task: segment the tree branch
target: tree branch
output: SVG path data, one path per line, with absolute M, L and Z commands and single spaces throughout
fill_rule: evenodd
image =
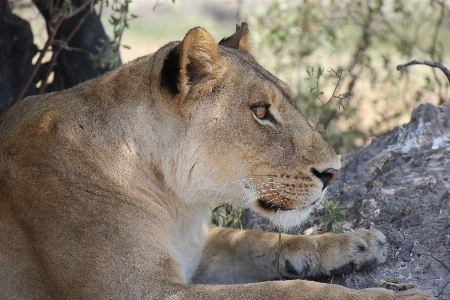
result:
M 16 95 L 14 99 L 11 104 L 12 105 L 14 104 L 23 97 L 38 71 L 42 63 L 42 60 L 47 52 L 49 48 L 53 43 L 56 33 L 57 30 L 61 24 L 63 20 L 63 18 L 61 18 L 55 23 L 54 27 L 50 27 L 49 31 L 48 29 L 49 36 L 46 42 L 46 43 L 41 51 L 39 56 L 31 71 L 22 85 L 19 91 Z
M 55 63 L 60 53 L 64 48 L 64 47 L 58 45 L 57 47 L 54 43 L 54 45 L 52 45 L 53 50 L 53 54 L 48 67 L 46 73 L 42 79 L 41 87 L 40 88 L 38 94 L 42 94 L 44 93 L 48 83 L 48 78 L 53 69 Z M 81 26 L 90 12 L 90 8 L 87 8 L 87 4 L 91 4 L 92 0 L 87 0 L 81 7 L 86 8 L 84 13 L 83 13 L 76 24 L 72 30 L 66 38 L 64 42 L 64 44 L 68 44 L 69 42 Z M 77 13 L 82 11 L 78 9 L 76 9 Z M 75 13 L 71 15 L 73 16 L 77 15 Z
M 398 70 L 401 70 L 409 66 L 414 65 L 426 65 L 435 68 L 439 68 L 445 75 L 450 84 L 450 70 L 448 69 L 443 65 L 437 62 L 432 62 L 424 60 L 414 60 L 405 64 L 399 65 L 395 68 Z
M 48 38 L 37 60 L 28 76 L 25 81 L 22 85 L 19 91 L 16 95 L 11 105 L 22 99 L 27 90 L 29 86 L 32 82 L 38 71 L 42 63 L 42 60 L 49 49 L 50 46 L 53 45 L 56 34 L 63 21 L 68 18 L 79 13 L 82 10 L 92 3 L 92 0 L 86 0 L 81 6 L 74 10 L 72 14 L 68 15 L 61 15 L 58 19 L 54 20 L 52 15 L 54 11 L 50 10 L 50 16 L 49 20 L 46 20 L 48 25 Z M 53 1 L 50 2 L 50 7 L 54 6 L 53 5 Z M 59 0 L 58 0 L 57 4 L 59 4 Z

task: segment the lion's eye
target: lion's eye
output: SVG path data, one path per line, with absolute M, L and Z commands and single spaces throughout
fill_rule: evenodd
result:
M 256 106 L 252 108 L 253 111 L 257 118 L 258 117 L 259 119 L 263 119 L 268 116 L 267 115 L 268 110 L 267 107 L 263 106 Z
M 264 103 L 259 103 L 251 107 L 252 110 L 255 117 L 259 119 L 264 121 L 268 121 L 273 123 L 277 123 L 277 121 L 274 116 L 273 116 L 269 110 L 270 104 Z

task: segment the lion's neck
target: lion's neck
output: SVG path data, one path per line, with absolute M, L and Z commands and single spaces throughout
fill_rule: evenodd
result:
M 208 204 L 199 202 L 187 203 L 185 199 L 181 199 L 170 188 L 155 166 L 152 172 L 148 171 L 144 172 L 134 172 L 135 176 L 134 185 L 128 187 L 129 195 L 134 198 L 147 204 L 143 207 L 150 207 L 149 220 L 150 226 L 158 229 L 152 238 L 159 247 L 161 252 L 170 252 L 169 256 L 174 259 L 173 264 L 178 271 L 181 283 L 190 283 L 193 275 L 200 261 L 203 248 L 205 246 L 208 230 L 207 226 L 205 222 L 209 210 Z
M 153 203 L 159 203 L 159 213 L 154 215 L 152 222 L 155 226 L 164 228 L 165 233 L 155 236 L 156 242 L 160 245 L 164 245 L 163 251 L 169 251 L 177 267 L 181 282 L 186 283 L 190 283 L 193 275 L 199 264 L 206 241 L 208 232 L 208 228 L 205 222 L 208 212 L 208 205 L 199 203 L 189 204 L 177 198 L 174 193 L 168 192 L 162 198 L 154 199 L 148 199 Z
M 206 241 L 208 230 L 207 226 L 205 222 L 207 213 L 203 206 L 196 208 L 189 205 L 182 205 L 173 220 L 176 224 L 174 229 L 177 237 L 176 245 L 177 255 L 180 259 L 180 271 L 182 274 L 186 283 L 191 283 L 191 279 L 199 264 Z

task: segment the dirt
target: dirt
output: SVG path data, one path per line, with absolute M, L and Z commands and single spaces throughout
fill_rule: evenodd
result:
M 409 123 L 395 128 L 384 136 L 374 139 L 372 143 L 353 152 L 342 156 L 343 168 L 338 178 L 328 189 L 327 198 L 339 196 L 340 203 L 349 208 L 345 213 L 348 221 L 343 224 L 349 228 L 376 228 L 385 234 L 390 245 L 387 261 L 368 273 L 355 272 L 344 277 L 327 278 L 326 281 L 357 289 L 380 286 L 384 282 L 388 282 L 388 288 L 406 288 L 412 284 L 434 295 L 439 299 L 450 299 L 450 105 L 437 106 L 426 104 L 418 107 L 414 110 Z M 300 233 L 319 233 L 324 230 L 324 226 L 319 224 L 319 217 L 326 212 L 320 209 L 309 218 L 310 222 L 299 227 Z M 267 230 L 272 230 L 271 225 L 260 218 L 250 218 L 244 221 L 248 229 L 257 227 Z

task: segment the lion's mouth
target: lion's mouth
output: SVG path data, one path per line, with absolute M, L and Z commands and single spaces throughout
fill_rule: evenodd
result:
M 291 207 L 286 205 L 283 203 L 274 203 L 273 201 L 269 201 L 262 199 L 258 199 L 257 201 L 260 207 L 268 211 L 285 211 L 292 210 L 296 207 Z
M 304 208 L 308 207 L 315 206 L 318 201 L 319 200 L 316 200 L 308 204 L 303 205 L 300 207 L 285 205 L 287 203 L 283 203 L 277 202 L 279 203 L 273 203 L 275 202 L 262 199 L 258 199 L 257 202 L 259 206 L 263 209 L 267 211 L 287 211 L 291 210 Z

